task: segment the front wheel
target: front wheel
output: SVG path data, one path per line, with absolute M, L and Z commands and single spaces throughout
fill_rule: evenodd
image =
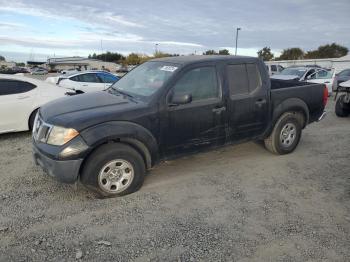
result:
M 275 125 L 269 137 L 264 140 L 265 146 L 270 152 L 281 155 L 286 154 L 293 152 L 299 143 L 302 131 L 302 126 L 299 120 L 304 118 L 298 113 L 291 112 L 287 112 L 282 115 L 278 120 Z
M 34 110 L 31 114 L 28 122 L 29 130 L 32 131 L 33 129 L 35 118 L 38 111 L 38 109 Z
M 142 157 L 136 150 L 129 146 L 121 143 L 109 143 L 101 146 L 86 159 L 81 176 L 81 183 L 94 191 L 103 197 L 109 197 L 120 196 L 132 193 L 138 190 L 143 184 L 145 172 L 145 165 Z

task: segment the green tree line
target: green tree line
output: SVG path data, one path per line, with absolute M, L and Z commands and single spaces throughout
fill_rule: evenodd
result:
M 311 50 L 306 52 L 301 49 L 302 48 L 296 47 L 284 49 L 279 57 L 274 57 L 274 55 L 271 51 L 270 47 L 265 47 L 257 52 L 258 56 L 265 61 L 276 60 L 290 60 L 311 59 L 334 58 L 338 58 L 344 56 L 348 54 L 348 48 L 335 43 L 331 43 L 333 44 L 328 44 L 320 46 L 315 50 Z

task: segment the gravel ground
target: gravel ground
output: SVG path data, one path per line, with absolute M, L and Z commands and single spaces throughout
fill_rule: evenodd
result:
M 139 192 L 120 198 L 102 200 L 96 198 L 80 185 L 65 185 L 54 181 L 32 163 L 30 133 L 9 134 L 0 136 L 0 261 L 161 261 L 350 261 L 350 118 L 337 118 L 334 113 L 334 102 L 330 102 L 327 109 L 331 111 L 323 121 L 310 125 L 305 129 L 299 146 L 293 154 L 282 156 L 272 155 L 257 143 L 249 143 L 200 154 L 164 163 L 150 171 L 143 186 Z

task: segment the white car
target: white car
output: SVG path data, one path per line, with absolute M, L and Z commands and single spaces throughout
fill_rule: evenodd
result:
M 270 76 L 271 76 L 275 74 L 277 74 L 283 71 L 284 69 L 285 68 L 281 66 L 276 64 L 266 64 L 266 68 Z
M 39 108 L 44 104 L 58 98 L 65 97 L 66 90 L 39 80 L 32 79 L 27 77 L 19 76 L 0 75 L 0 133 L 4 133 L 21 131 L 32 130 L 34 119 L 38 108 Z
M 48 70 L 47 70 L 43 68 L 34 68 L 31 72 L 32 75 L 44 75 L 48 74 Z
M 322 83 L 326 85 L 330 96 L 332 93 L 332 88 L 335 76 L 334 70 L 328 70 L 323 68 L 315 67 L 305 67 L 299 66 L 301 67 L 291 67 L 284 69 L 281 73 L 272 75 L 271 77 L 272 79 L 287 80 L 293 80 L 304 81 L 312 83 Z
M 80 91 L 85 93 L 88 92 L 101 91 L 105 90 L 110 87 L 113 83 L 117 82 L 120 78 L 110 73 L 103 71 L 86 71 L 77 73 L 61 75 L 57 77 L 50 77 L 45 80 L 50 83 L 55 83 L 56 85 L 76 91 Z
M 333 90 L 333 85 L 335 77 L 335 73 L 334 70 L 318 69 L 315 70 L 317 71 L 307 77 L 306 80 L 307 82 L 314 83 L 319 83 L 324 84 L 326 85 L 328 90 L 328 94 L 331 95 Z

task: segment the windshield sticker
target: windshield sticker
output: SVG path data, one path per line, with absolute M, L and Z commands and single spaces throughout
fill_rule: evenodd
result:
M 160 70 L 170 72 L 175 72 L 173 71 L 177 70 L 178 67 L 172 66 L 164 66 L 160 68 Z

